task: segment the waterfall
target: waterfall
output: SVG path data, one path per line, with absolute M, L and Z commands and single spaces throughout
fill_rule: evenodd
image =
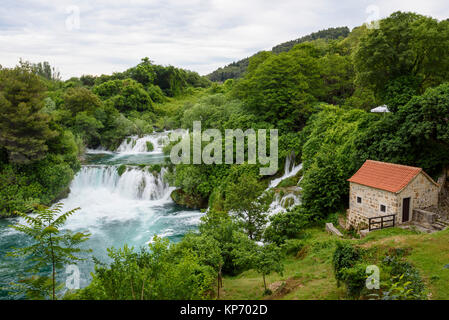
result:
M 293 151 L 289 156 L 286 157 L 286 159 L 283 176 L 280 177 L 272 180 L 267 190 L 271 188 L 273 188 L 277 186 L 281 181 L 294 176 L 302 169 L 302 163 L 298 164 L 299 165 L 294 166 L 295 158 Z
M 116 166 L 92 165 L 87 165 L 82 167 L 80 171 L 74 179 L 71 185 L 71 193 L 77 193 L 82 192 L 87 189 L 104 189 L 113 194 L 116 194 L 124 198 L 138 200 L 158 200 L 167 198 L 172 190 L 163 179 L 166 169 L 162 168 L 160 173 L 156 175 L 143 168 L 135 167 L 128 167 L 120 177 Z
M 149 153 L 162 153 L 163 146 L 167 144 L 169 138 L 168 136 L 169 132 L 167 130 L 166 132 L 156 133 L 150 135 L 146 135 L 140 138 L 137 136 L 132 136 L 125 139 L 115 151 L 124 154 Z M 147 142 L 149 142 L 154 146 L 154 150 L 150 152 L 147 149 Z
M 82 256 L 86 259 L 77 263 L 80 270 L 80 286 L 85 287 L 90 281 L 90 275 L 94 268 L 94 264 L 90 258 L 91 254 L 103 262 L 111 262 L 106 250 L 111 247 L 120 248 L 125 244 L 136 249 L 148 246 L 155 235 L 168 238 L 172 241 L 179 241 L 188 231 L 195 230 L 204 214 L 198 210 L 192 210 L 176 206 L 169 196 L 174 189 L 163 180 L 168 170 L 162 166 L 160 172 L 154 172 L 163 162 L 162 148 L 168 133 L 157 133 L 142 138 L 131 137 L 123 141 L 117 152 L 102 149 L 88 150 L 85 162 L 71 183 L 69 196 L 61 201 L 63 205 L 62 212 L 80 208 L 77 212 L 69 216 L 64 227 L 73 231 L 81 231 L 90 233 L 90 239 L 80 246 L 85 249 L 92 249 L 93 253 Z M 0 221 L 0 253 L 10 247 L 10 243 L 23 245 L 27 241 L 26 237 L 8 226 L 12 221 Z M 21 264 L 11 263 L 7 260 L 0 260 L 0 268 L 3 273 L 0 283 L 17 282 L 17 270 L 32 267 L 25 261 Z M 146 152 L 146 141 L 152 142 L 154 146 L 153 152 Z M 118 168 L 126 164 L 126 168 L 120 176 Z M 14 222 L 27 223 L 24 219 L 15 217 Z M 0 299 L 4 297 L 0 288 Z
M 269 215 L 273 215 L 281 212 L 293 207 L 301 204 L 301 198 L 299 194 L 293 193 L 288 193 L 282 196 L 278 193 L 276 193 L 273 202 L 271 203 L 268 211 Z
M 276 191 L 274 195 L 274 199 L 270 205 L 268 212 L 269 215 L 273 215 L 279 213 L 295 206 L 301 204 L 301 196 L 300 198 L 301 189 L 299 186 L 302 176 L 298 181 L 296 186 L 291 186 L 286 188 L 282 188 L 282 197 L 280 192 Z M 294 177 L 302 168 L 302 163 L 295 165 L 295 157 L 294 152 L 291 152 L 289 156 L 286 157 L 284 170 L 284 174 L 280 177 L 272 180 L 266 190 L 267 191 L 276 187 L 280 184 L 280 182 L 291 177 Z
M 162 168 L 160 173 L 154 174 L 147 169 L 134 166 L 128 166 L 121 176 L 117 173 L 118 166 L 98 165 L 84 165 L 77 174 L 72 182 L 69 196 L 63 200 L 64 210 L 70 210 L 77 207 L 81 207 L 81 211 L 68 219 L 68 227 L 74 229 L 89 227 L 93 229 L 107 222 L 120 221 L 129 221 L 145 219 L 156 222 L 158 218 L 152 216 L 162 207 L 172 203 L 170 195 L 174 188 L 169 186 L 163 179 L 166 169 Z

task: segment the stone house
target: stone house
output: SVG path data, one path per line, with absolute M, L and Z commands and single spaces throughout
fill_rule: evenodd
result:
M 438 206 L 439 185 L 428 175 L 420 168 L 377 161 L 367 160 L 357 172 L 348 180 L 350 184 L 349 207 L 347 217 L 347 228 L 351 226 L 357 229 L 367 228 L 369 224 L 369 218 L 378 217 L 385 217 L 381 220 L 391 221 L 383 226 L 390 226 L 394 216 L 395 224 L 400 224 L 412 220 L 414 210 L 428 208 L 434 206 Z M 380 222 L 381 218 L 372 220 L 371 223 Z M 380 228 L 380 223 L 375 226 Z

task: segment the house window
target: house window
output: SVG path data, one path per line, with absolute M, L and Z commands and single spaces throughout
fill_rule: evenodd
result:
M 362 198 L 358 196 L 357 197 L 357 203 L 361 204 L 362 202 Z
M 380 211 L 384 213 L 386 212 L 386 206 L 382 204 L 380 206 Z

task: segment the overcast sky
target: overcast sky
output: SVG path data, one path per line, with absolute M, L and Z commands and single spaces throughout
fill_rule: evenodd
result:
M 377 18 L 382 18 L 397 10 L 413 11 L 440 19 L 449 18 L 449 0 L 396 0 L 373 1 L 355 0 L 351 1 L 309 0 L 305 1 L 283 0 L 124 0 L 71 1 L 63 0 L 54 1 L 32 0 L 0 0 L 0 65 L 11 67 L 17 64 L 19 58 L 33 62 L 48 61 L 59 69 L 64 79 L 85 74 L 109 74 L 115 71 L 122 71 L 137 64 L 141 58 L 147 56 L 157 64 L 172 65 L 206 74 L 221 66 L 251 55 L 257 51 L 270 49 L 276 44 L 295 39 L 312 32 L 331 27 L 346 26 L 352 28 Z

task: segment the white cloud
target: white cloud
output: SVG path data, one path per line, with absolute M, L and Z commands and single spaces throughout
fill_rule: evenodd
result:
M 0 10 L 0 65 L 13 66 L 21 58 L 35 62 L 48 61 L 59 68 L 64 78 L 86 74 L 98 74 L 124 70 L 136 64 L 145 56 L 160 64 L 169 64 L 197 71 L 203 75 L 219 67 L 275 45 L 324 28 L 342 26 L 354 27 L 365 22 L 370 15 L 366 10 L 371 5 L 377 6 L 380 17 L 385 17 L 397 10 L 414 11 L 441 19 L 449 18 L 449 4 L 442 0 L 419 1 L 415 0 L 344 1 L 318 0 L 310 1 L 284 0 L 209 0 L 154 0 L 150 1 L 138 0 L 121 1 L 117 0 L 83 1 L 70 0 L 50 1 L 39 0 L 17 1 L 3 1 Z M 72 6 L 79 7 L 79 28 L 66 29 L 66 20 L 73 28 L 73 10 L 66 11 Z

